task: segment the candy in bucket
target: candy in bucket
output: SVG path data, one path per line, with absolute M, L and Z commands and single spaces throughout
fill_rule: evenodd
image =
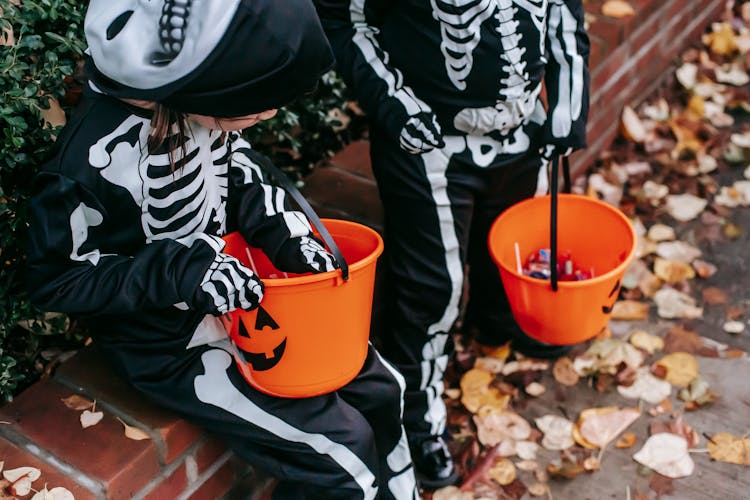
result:
M 581 281 L 590 279 L 594 277 L 594 272 L 593 268 L 586 269 L 574 261 L 571 252 L 559 252 L 557 260 L 557 269 L 559 281 Z M 550 260 L 551 250 L 548 248 L 541 248 L 531 253 L 528 256 L 522 269 L 518 270 L 523 274 L 530 277 L 545 280 L 551 280 Z M 520 262 L 520 254 L 518 259 Z

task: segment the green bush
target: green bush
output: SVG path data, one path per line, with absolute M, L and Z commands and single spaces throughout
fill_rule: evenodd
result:
M 70 113 L 78 99 L 82 82 L 81 61 L 85 47 L 82 28 L 86 2 L 73 0 L 0 0 L 0 139 L 3 145 L 0 160 L 0 399 L 8 399 L 43 374 L 69 349 L 79 346 L 86 336 L 62 316 L 46 315 L 29 304 L 23 285 L 28 198 L 34 173 L 48 157 L 58 129 L 51 124 Z M 349 140 L 350 130 L 344 126 L 353 113 L 341 111 L 346 107 L 345 90 L 341 81 L 332 73 L 324 77 L 317 91 L 280 111 L 276 118 L 247 131 L 248 137 L 255 146 L 266 153 L 293 178 L 299 181 L 317 161 Z

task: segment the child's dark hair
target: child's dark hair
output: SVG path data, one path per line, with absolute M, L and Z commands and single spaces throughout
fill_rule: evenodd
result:
M 186 114 L 175 111 L 157 102 L 151 119 L 150 130 L 147 141 L 147 150 L 148 154 L 153 154 L 158 151 L 160 147 L 166 143 L 171 169 L 175 171 L 175 161 L 174 152 L 179 148 L 181 152 L 180 158 L 184 158 L 187 154 L 186 144 L 189 136 L 189 127 Z

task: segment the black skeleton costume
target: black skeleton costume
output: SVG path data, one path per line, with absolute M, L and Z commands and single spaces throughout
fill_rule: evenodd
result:
M 45 309 L 79 315 L 89 326 L 98 345 L 137 391 L 225 439 L 238 455 L 281 479 L 277 498 L 416 498 L 415 480 L 401 420 L 404 379 L 371 348 L 359 376 L 336 393 L 305 399 L 274 398 L 250 388 L 233 363 L 230 343 L 217 315 L 233 310 L 256 308 L 263 297 L 263 284 L 253 271 L 223 252 L 222 235 L 237 229 L 251 245 L 261 247 L 279 269 L 296 272 L 332 271 L 335 262 L 314 237 L 305 215 L 289 208 L 284 190 L 266 183 L 257 154 L 239 134 L 207 129 L 191 121 L 188 133 L 173 145 L 178 129 L 173 125 L 165 142 L 155 151 L 147 150 L 152 113 L 114 97 L 154 100 L 181 112 L 220 117 L 242 116 L 274 108 L 312 87 L 333 60 L 312 6 L 303 0 L 285 2 L 229 0 L 179 0 L 114 2 L 91 0 L 85 25 L 92 58 L 89 62 L 90 82 L 82 105 L 59 138 L 56 155 L 39 174 L 33 199 L 28 278 L 32 299 Z
M 396 364 L 407 380 L 405 424 L 412 444 L 442 435 L 445 423 L 442 376 L 451 350 L 448 333 L 457 317 L 464 278 L 464 265 L 469 262 L 471 287 L 468 318 L 487 342 L 502 343 L 516 326 L 513 322 L 496 268 L 485 245 L 490 223 L 509 205 L 547 189 L 546 165 L 550 155 L 584 147 L 588 104 L 588 46 L 581 0 L 314 0 L 335 54 L 338 68 L 371 118 L 371 157 L 385 211 L 386 251 L 393 282 L 394 307 L 383 353 Z M 547 109 L 541 97 L 543 82 L 546 87 Z

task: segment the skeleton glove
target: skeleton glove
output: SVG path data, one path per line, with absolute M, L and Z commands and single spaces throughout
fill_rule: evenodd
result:
M 328 252 L 325 249 L 321 242 L 312 236 L 303 236 L 289 239 L 283 243 L 274 260 L 274 264 L 279 270 L 302 274 L 307 272 L 320 273 L 335 270 L 338 266 L 334 257 Z
M 424 112 L 424 111 L 410 117 L 401 131 L 399 140 L 401 148 L 412 154 L 416 154 L 425 153 L 435 148 L 441 149 L 445 145 L 440 127 L 435 116 L 432 112 Z
M 257 307 L 263 298 L 264 286 L 262 282 L 255 273 L 235 258 L 226 254 L 218 253 L 216 258 L 207 271 L 193 296 L 192 307 L 217 316 L 237 309 L 251 310 Z

